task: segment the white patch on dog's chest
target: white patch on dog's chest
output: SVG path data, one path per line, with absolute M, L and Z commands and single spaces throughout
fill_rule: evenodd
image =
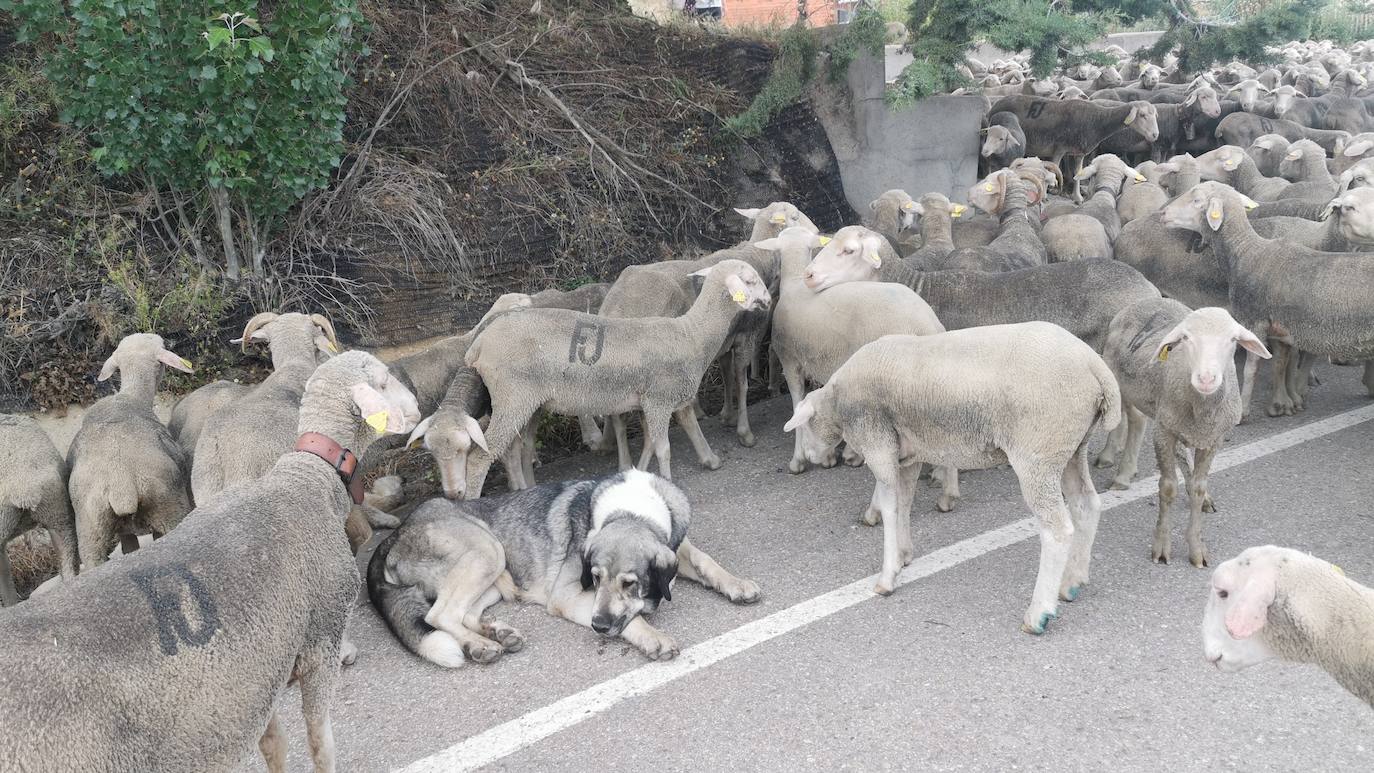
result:
M 672 533 L 671 514 L 665 501 L 652 484 L 653 475 L 642 471 L 632 470 L 625 473 L 625 479 L 604 489 L 594 501 L 588 539 L 601 529 L 607 517 L 616 512 L 627 512 L 658 526 L 666 537 Z

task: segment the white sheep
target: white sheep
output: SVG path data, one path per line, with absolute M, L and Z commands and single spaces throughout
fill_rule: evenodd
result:
M 890 334 L 929 335 L 946 331 L 932 310 L 910 287 L 890 282 L 848 282 L 816 294 L 806 287 L 803 276 L 813 251 L 828 240 L 799 228 L 789 228 L 777 237 L 757 242 L 754 246 L 781 254 L 780 293 L 774 314 L 772 340 L 786 378 L 794 410 L 805 396 L 807 381 L 823 384 L 862 346 Z M 804 472 L 807 465 L 799 435 L 788 468 L 793 474 Z M 939 509 L 948 512 L 957 493 L 957 475 L 945 478 L 956 490 L 941 497 Z M 825 460 L 824 466 L 834 466 L 833 458 Z
M 1158 517 L 1151 554 L 1154 561 L 1168 563 L 1170 545 L 1169 513 L 1177 492 L 1175 462 L 1179 444 L 1193 451 L 1192 464 L 1183 464 L 1191 511 L 1187 534 L 1191 562 L 1199 568 L 1208 564 L 1201 533 L 1203 511 L 1214 512 L 1208 489 L 1208 472 L 1226 434 L 1240 422 L 1242 410 L 1234 358 L 1237 345 L 1262 358 L 1271 356 L 1262 341 L 1221 308 L 1211 307 L 1191 311 L 1176 300 L 1160 298 L 1137 301 L 1117 314 L 1110 326 L 1102 356 L 1118 380 L 1126 412 L 1125 433 L 1118 427 L 1097 461 L 1098 466 L 1110 465 L 1125 445 L 1112 488 L 1127 489 L 1136 471 L 1139 452 L 1148 418 L 1159 423 L 1153 438 L 1159 473 Z
M 822 388 L 807 395 L 784 428 L 801 432 L 807 460 L 817 463 L 842 440 L 862 453 L 876 483 L 870 507 L 880 510 L 884 528 L 884 554 L 875 592 L 892 593 L 900 569 L 914 558 L 909 515 L 922 462 L 978 470 L 1009 463 L 1020 480 L 1022 495 L 1038 521 L 1042 544 L 1039 571 L 1031 603 L 1023 616 L 1023 631 L 1039 635 L 1057 611 L 1056 597 L 1072 602 L 1088 581 L 1092 546 L 1100 514 L 1100 501 L 1089 475 L 1086 446 L 1099 416 L 1109 430 L 1120 422 L 1120 396 L 1115 379 L 1099 355 L 1069 332 L 1050 323 L 1031 322 L 966 329 L 928 336 L 888 335 L 858 350 Z
M 1374 707 L 1374 590 L 1346 577 L 1338 566 L 1293 549 L 1268 545 L 1248 548 L 1238 556 L 1221 564 L 1214 572 L 1203 621 L 1204 657 L 1220 670 L 1234 672 L 1273 658 L 1318 664 L 1350 692 Z
M 51 440 L 34 419 L 22 416 L 0 414 L 0 606 L 11 606 L 19 601 L 5 547 L 11 539 L 30 529 L 41 526 L 47 530 L 58 552 L 61 576 L 67 582 L 77 575 L 77 542 L 74 516 L 68 495 L 67 466 Z

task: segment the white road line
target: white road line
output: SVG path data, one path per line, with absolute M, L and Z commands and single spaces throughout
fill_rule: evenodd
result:
M 765 642 L 875 597 L 873 590 L 876 573 L 724 633 L 689 648 L 668 663 L 650 663 L 494 727 L 400 769 L 404 773 L 468 771 L 492 763 L 596 715 L 629 698 L 635 697 Z M 1027 518 L 952 544 L 920 557 L 902 571 L 896 585 L 904 585 L 1037 535 L 1032 519 Z M 1374 419 L 1374 404 L 1346 412 L 1223 451 L 1213 460 L 1213 474 Z M 1128 490 L 1102 493 L 1103 511 L 1156 494 L 1158 475 L 1135 482 Z

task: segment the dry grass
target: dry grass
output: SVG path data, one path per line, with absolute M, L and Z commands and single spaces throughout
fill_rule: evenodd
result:
M 15 585 L 21 596 L 26 596 L 44 582 L 58 574 L 58 560 L 54 546 L 45 531 L 33 530 L 11 541 L 6 548 L 13 572 Z

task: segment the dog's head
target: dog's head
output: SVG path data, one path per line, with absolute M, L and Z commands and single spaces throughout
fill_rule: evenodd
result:
M 628 516 L 609 520 L 588 539 L 584 547 L 581 582 L 584 590 L 596 590 L 591 626 L 597 632 L 611 637 L 618 636 L 637 615 L 653 613 L 661 600 L 671 600 L 671 585 L 677 573 L 678 563 L 676 554 L 650 526 L 638 518 Z

